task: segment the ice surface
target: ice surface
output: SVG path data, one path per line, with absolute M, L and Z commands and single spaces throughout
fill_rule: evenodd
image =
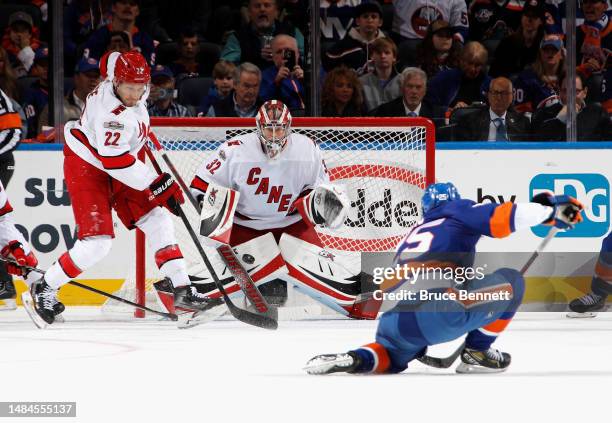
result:
M 520 313 L 497 343 L 497 347 L 511 353 L 514 361 L 507 373 L 495 375 L 457 375 L 452 368 L 447 370 L 430 369 L 416 362 L 404 374 L 384 376 L 356 376 L 352 375 L 308 376 L 300 368 L 315 354 L 342 351 L 373 341 L 376 322 L 342 320 L 281 322 L 277 332 L 264 331 L 235 321 L 217 321 L 186 330 L 178 330 L 172 322 L 140 321 L 111 321 L 94 308 L 72 307 L 65 312 L 66 323 L 55 325 L 46 330 L 36 330 L 22 308 L 11 312 L 0 312 L 2 401 L 77 401 L 77 418 L 64 420 L 74 422 L 301 422 L 462 422 L 544 422 L 609 421 L 608 403 L 612 386 L 612 313 L 602 313 L 596 319 L 568 320 L 560 313 Z M 444 356 L 457 344 L 453 343 L 429 349 L 432 355 Z

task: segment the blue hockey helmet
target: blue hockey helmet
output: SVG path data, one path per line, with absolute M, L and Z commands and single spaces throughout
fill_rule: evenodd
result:
M 430 210 L 448 201 L 453 201 L 461 198 L 456 187 L 450 181 L 445 183 L 435 183 L 428 186 L 424 191 L 421 202 L 423 213 L 426 213 Z

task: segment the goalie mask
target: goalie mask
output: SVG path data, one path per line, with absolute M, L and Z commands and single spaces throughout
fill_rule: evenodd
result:
M 286 146 L 290 132 L 292 118 L 288 108 L 281 102 L 277 100 L 271 100 L 264 103 L 260 108 L 256 116 L 256 122 L 258 135 L 264 151 L 268 158 L 273 160 L 276 159 Z

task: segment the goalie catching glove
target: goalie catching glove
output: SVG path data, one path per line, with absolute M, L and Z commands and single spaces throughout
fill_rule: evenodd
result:
M 544 192 L 533 197 L 532 202 L 538 203 L 547 206 L 552 207 L 553 211 L 549 218 L 542 223 L 546 225 L 554 226 L 560 229 L 565 230 L 573 229 L 574 225 L 583 220 L 581 213 L 584 207 L 579 201 L 572 197 L 567 195 L 553 195 L 552 193 Z
M 347 216 L 350 205 L 350 201 L 344 187 L 339 185 L 322 184 L 318 186 L 306 196 L 301 204 L 304 211 L 302 215 L 306 217 L 311 223 L 320 225 L 324 224 L 331 229 L 336 229 L 342 226 Z
M 180 187 L 172 178 L 169 174 L 164 172 L 157 177 L 151 184 L 149 187 L 151 194 L 150 199 L 158 205 L 167 209 L 172 213 L 177 216 L 179 215 L 179 205 L 184 203 L 184 198 Z
M 12 240 L 1 250 L 0 254 L 5 258 L 14 260 L 17 264 L 6 262 L 6 268 L 7 272 L 13 275 L 20 276 L 26 276 L 30 271 L 21 266 L 37 267 L 38 261 L 33 252 L 26 254 L 24 249 L 22 243 L 16 240 Z

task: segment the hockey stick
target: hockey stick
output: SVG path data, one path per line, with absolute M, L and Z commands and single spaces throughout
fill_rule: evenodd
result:
M 277 316 L 277 310 L 269 305 L 253 281 L 248 273 L 241 264 L 234 251 L 228 244 L 222 243 L 216 248 L 217 252 L 245 295 L 250 301 L 258 312 L 265 313 L 269 310 L 273 310 L 274 315 Z M 198 214 L 202 211 L 200 206 L 182 177 L 164 150 L 163 147 L 153 132 L 149 132 L 149 137 L 155 148 L 160 154 L 176 180 Z M 155 158 L 150 158 L 159 173 L 161 170 Z M 151 152 L 147 149 L 149 156 Z
M 114 295 L 80 283 L 75 281 L 69 281 L 68 284 L 87 290 L 123 303 L 131 306 L 140 309 L 168 318 L 173 321 L 177 321 L 178 319 L 177 315 L 172 313 L 167 313 L 152 309 L 120 297 Z M 0 257 L 0 260 L 20 267 L 29 271 L 34 271 L 41 274 L 46 273 L 41 269 L 25 265 L 21 265 L 14 260 L 3 257 Z
M 449 368 L 459 356 L 465 345 L 464 341 L 450 356 L 442 358 L 432 357 L 427 355 L 417 358 L 418 361 L 429 366 L 437 368 Z M 521 275 L 524 275 L 536 259 L 553 238 L 560 229 L 556 227 L 552 227 L 545 238 L 541 242 L 520 270 Z
M 232 302 L 219 279 L 188 219 L 181 207 L 177 204 L 177 211 L 182 222 L 212 277 L 217 288 L 221 293 L 230 312 L 236 319 L 255 326 L 267 329 L 277 329 L 278 325 L 276 308 L 268 306 L 264 298 L 263 302 L 252 303 L 258 308 L 259 313 L 255 313 L 239 308 Z M 145 145 L 145 151 L 157 172 L 161 174 L 162 170 L 150 149 Z M 255 293 L 250 291 L 245 293 L 250 297 Z M 260 294 L 254 285 L 256 292 Z

